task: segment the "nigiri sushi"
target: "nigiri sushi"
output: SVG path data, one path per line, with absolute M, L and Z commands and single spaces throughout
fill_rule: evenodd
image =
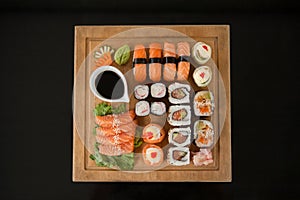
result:
M 163 74 L 164 80 L 169 81 L 174 81 L 176 74 L 176 55 L 175 44 L 166 42 L 164 44 L 164 49 L 163 53 L 164 59 L 164 67 Z
M 161 70 L 162 66 L 161 61 L 162 52 L 162 48 L 160 43 L 151 43 L 149 46 L 149 76 L 152 81 L 157 82 L 161 80 Z
M 181 42 L 177 44 L 177 51 L 179 58 L 178 64 L 177 79 L 180 80 L 187 80 L 188 78 L 189 73 L 190 69 L 190 64 L 189 60 L 190 52 L 190 48 L 189 43 L 185 42 Z
M 133 59 L 134 75 L 136 81 L 141 82 L 145 81 L 146 79 L 147 72 L 146 71 L 146 53 L 144 45 L 140 44 L 138 45 L 136 45 L 134 49 Z

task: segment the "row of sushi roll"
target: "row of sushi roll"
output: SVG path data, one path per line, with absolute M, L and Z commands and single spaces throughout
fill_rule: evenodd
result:
M 145 164 L 151 166 L 158 166 L 162 164 L 164 160 L 164 153 L 162 149 L 157 144 L 161 142 L 162 142 L 166 135 L 166 134 L 162 126 L 161 126 L 157 124 L 151 123 L 146 126 L 145 126 L 143 130 L 142 137 L 145 143 L 147 143 L 144 147 L 142 151 L 143 159 Z
M 137 116 L 142 116 L 140 117 L 146 116 L 150 114 L 150 112 L 155 115 L 161 116 L 165 114 L 166 112 L 166 106 L 164 102 L 152 102 L 151 104 L 151 108 L 149 102 L 147 101 L 142 100 L 142 101 L 137 102 L 135 106 L 135 112 Z
M 191 109 L 189 105 L 181 105 L 186 103 L 190 103 L 190 89 L 191 91 L 190 85 L 186 84 L 182 84 L 176 82 L 168 86 L 169 98 L 169 102 L 173 104 L 181 104 L 179 105 L 174 105 L 169 107 L 169 112 L 168 121 L 170 125 L 175 126 L 179 126 L 179 127 L 170 129 L 168 133 L 168 139 L 169 143 L 174 145 L 168 149 L 168 157 L 167 159 L 169 164 L 176 166 L 181 166 L 190 164 L 190 151 L 188 146 L 191 144 L 192 140 L 191 131 L 190 127 L 180 127 L 185 125 L 190 125 L 191 121 Z
M 168 139 L 169 143 L 174 145 L 168 149 L 168 154 L 167 159 L 168 163 L 175 166 L 179 166 L 188 165 L 190 162 L 190 151 L 189 147 L 194 139 L 196 146 L 200 148 L 200 152 L 191 152 L 193 158 L 193 162 L 195 166 L 207 165 L 213 162 L 212 154 L 210 149 L 206 149 L 213 145 L 214 139 L 214 131 L 213 126 L 211 122 L 207 120 L 199 120 L 194 123 L 194 133 L 192 138 L 192 136 L 190 127 L 185 127 L 173 128 L 169 130 L 168 135 Z
M 134 77 L 137 82 L 142 82 L 146 80 L 147 76 L 147 63 L 149 63 L 149 79 L 155 82 L 159 82 L 162 78 L 166 81 L 174 81 L 177 77 L 177 80 L 187 80 L 189 75 L 190 67 L 190 47 L 189 43 L 185 42 L 181 42 L 177 43 L 177 52 L 176 49 L 176 44 L 168 42 L 164 42 L 163 46 L 159 43 L 151 43 L 149 46 L 149 60 L 147 57 L 145 46 L 141 44 L 135 45 L 134 50 L 133 57 L 133 61 Z
M 150 86 L 150 92 L 152 97 L 157 98 L 163 98 L 166 94 L 166 86 L 162 83 L 155 83 Z M 139 100 L 146 99 L 148 97 L 149 93 L 149 86 L 147 85 L 137 85 L 134 89 L 134 94 L 135 98 Z

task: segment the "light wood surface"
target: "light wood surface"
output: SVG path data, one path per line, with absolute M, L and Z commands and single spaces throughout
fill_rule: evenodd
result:
M 76 127 L 76 123 L 74 119 L 73 138 L 73 181 L 99 181 L 103 182 L 110 181 L 165 181 L 172 182 L 191 181 L 196 182 L 205 181 L 209 182 L 220 181 L 228 182 L 232 180 L 231 171 L 231 132 L 230 109 L 230 73 L 229 26 L 225 25 L 206 25 L 202 26 L 196 25 L 177 25 L 175 26 L 150 26 L 153 27 L 162 27 L 178 31 L 188 36 L 197 41 L 203 41 L 212 46 L 213 50 L 212 57 L 217 66 L 223 81 L 225 87 L 226 97 L 226 107 L 225 120 L 223 128 L 218 141 L 213 150 L 214 163 L 207 166 L 199 167 L 195 167 L 191 164 L 183 167 L 178 167 L 170 166 L 156 171 L 137 173 L 118 171 L 107 168 L 97 167 L 94 162 L 88 158 L 90 153 L 84 147 L 82 140 L 87 141 L 91 140 L 91 129 L 93 121 L 92 111 L 97 101 L 89 90 L 88 79 L 89 75 L 93 69 L 91 68 L 83 72 L 80 68 L 84 62 L 87 66 L 91 66 L 91 60 L 86 59 L 88 54 L 100 43 L 114 35 L 123 31 L 146 26 L 75 26 L 74 79 L 75 83 L 83 83 L 75 86 L 82 87 L 76 91 L 86 91 L 78 94 L 74 91 L 74 97 L 81 99 L 74 99 L 74 115 L 83 117 L 79 120 L 86 122 L 84 126 Z M 213 89 L 216 98 L 219 98 L 218 93 L 221 82 L 214 80 Z M 216 130 L 220 129 L 218 121 L 218 116 L 211 119 L 214 123 Z M 120 70 L 125 73 L 132 67 L 127 65 Z M 131 106 L 134 106 L 134 98 L 131 98 L 132 102 Z M 84 76 L 78 76 L 79 73 L 84 73 Z M 220 77 L 216 76 L 213 78 L 217 79 Z M 137 38 L 142 36 L 136 35 Z

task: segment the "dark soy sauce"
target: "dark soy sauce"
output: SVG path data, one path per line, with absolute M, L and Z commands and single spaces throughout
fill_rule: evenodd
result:
M 118 99 L 124 96 L 124 84 L 121 78 L 115 73 L 111 71 L 106 71 L 104 72 L 99 74 L 97 78 L 96 77 L 96 82 L 95 82 L 98 93 L 104 97 L 104 98 L 111 99 Z

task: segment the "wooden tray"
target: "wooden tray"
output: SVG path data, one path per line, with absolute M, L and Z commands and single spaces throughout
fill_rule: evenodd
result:
M 203 41 L 213 47 L 213 52 L 212 57 L 217 66 L 224 83 L 226 94 L 226 103 L 227 111 L 225 115 L 225 120 L 221 135 L 213 150 L 214 163 L 210 165 L 196 168 L 191 165 L 183 167 L 178 167 L 170 166 L 156 171 L 140 173 L 132 173 L 106 168 L 96 166 L 94 162 L 89 159 L 89 153 L 85 148 L 81 140 L 88 140 L 91 130 L 88 125 L 83 128 L 85 135 L 80 137 L 77 131 L 75 122 L 74 120 L 73 139 L 73 181 L 171 181 L 231 181 L 231 162 L 230 103 L 230 77 L 229 54 L 229 26 L 224 25 L 204 26 L 190 26 L 150 26 L 153 27 L 159 27 L 166 28 L 178 31 L 188 36 L 197 41 Z M 88 82 L 88 75 L 91 69 L 81 70 L 80 73 L 84 73 L 82 80 L 77 80 L 79 68 L 84 61 L 87 65 L 90 61 L 85 59 L 98 44 L 114 35 L 123 31 L 148 26 L 75 26 L 75 50 L 74 81 L 81 81 L 88 84 L 82 84 L 82 91 L 89 91 Z M 82 120 L 87 121 L 87 123 L 92 123 L 91 112 L 94 106 L 89 104 L 92 95 L 88 92 L 74 95 L 76 98 L 80 97 L 80 101 L 74 99 L 74 113 L 79 112 L 85 113 Z

